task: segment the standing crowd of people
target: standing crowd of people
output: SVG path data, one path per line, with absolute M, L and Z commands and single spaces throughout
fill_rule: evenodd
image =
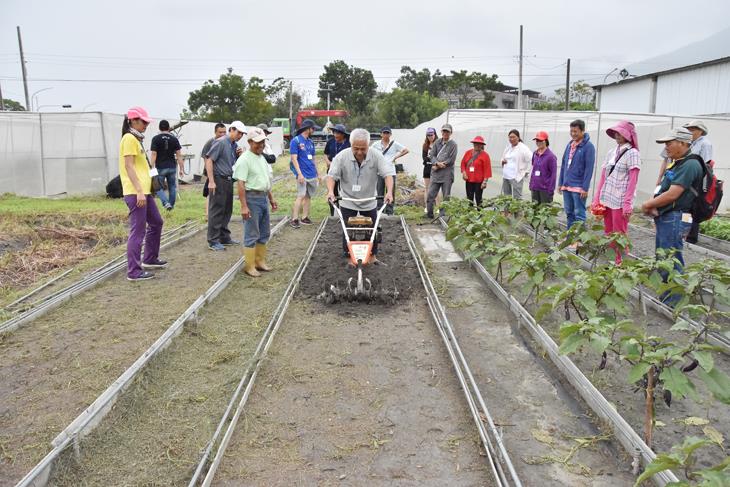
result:
M 269 239 L 270 213 L 279 207 L 271 191 L 273 176 L 271 166 L 276 159 L 267 141 L 270 130 L 263 124 L 249 129 L 239 120 L 228 125 L 215 124 L 215 135 L 204 146 L 207 231 L 208 248 L 216 252 L 242 243 L 232 238 L 228 225 L 233 212 L 234 183 L 237 187 L 244 227 L 243 246 L 246 273 L 254 277 L 270 269 L 266 261 L 266 245 Z M 153 278 L 149 270 L 166 268 L 167 262 L 158 258 L 163 221 L 154 200 L 155 193 L 166 210 L 172 210 L 176 202 L 177 177 L 185 174 L 180 143 L 171 132 L 168 121 L 159 122 L 160 133 L 152 139 L 149 160 L 143 147 L 144 133 L 152 119 L 142 107 L 132 107 L 125 116 L 120 144 L 119 168 L 125 203 L 129 210 L 128 279 L 134 281 Z M 533 201 L 539 204 L 552 204 L 555 191 L 562 196 L 568 228 L 586 220 L 586 203 L 596 164 L 596 151 L 583 120 L 575 120 L 569 124 L 570 140 L 562 153 L 560 168 L 546 131 L 538 131 L 533 139 L 536 148 L 533 152 L 523 141 L 519 130 L 511 129 L 501 158 L 502 178 L 501 194 L 521 199 L 526 178 Z M 641 204 L 642 211 L 653 218 L 656 228 L 656 248 L 673 252 L 680 272 L 684 263 L 682 254 L 683 240 L 696 241 L 700 221 L 692 217 L 698 199 L 704 198 L 714 165 L 713 152 L 706 124 L 701 120 L 692 120 L 655 141 L 664 146 L 661 156 L 663 161 L 653 197 Z M 344 218 L 358 214 L 369 216 L 375 221 L 377 201 L 346 201 L 382 196 L 388 214 L 393 214 L 396 173 L 403 170 L 398 160 L 410 151 L 394 139 L 391 127 L 383 127 L 380 140 L 371 144 L 369 132 L 361 128 L 350 132 L 340 123 L 330 128 L 332 136 L 325 146 L 327 199 L 334 205 L 342 195 L 339 205 Z M 605 131 L 616 143 L 606 153 L 597 171 L 597 183 L 589 210 L 604 221 L 605 234 L 627 233 L 642 164 L 636 128 L 630 121 L 621 121 Z M 445 202 L 451 195 L 458 149 L 450 123 L 443 124 L 439 138 L 435 128 L 427 128 L 422 148 L 423 176 L 426 192 L 426 218 L 433 219 L 438 196 Z M 297 191 L 289 224 L 294 228 L 311 224 L 310 209 L 320 181 L 312 136 L 319 128 L 312 120 L 304 120 L 290 142 L 290 169 L 296 179 Z M 471 148 L 464 153 L 459 166 L 469 202 L 481 207 L 484 192 L 492 175 L 492 165 L 483 136 L 474 136 Z M 623 252 L 615 248 L 615 263 L 622 264 Z M 237 144 L 245 137 L 248 143 L 247 151 Z

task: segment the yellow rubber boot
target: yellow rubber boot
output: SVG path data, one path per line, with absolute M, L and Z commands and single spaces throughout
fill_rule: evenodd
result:
M 255 249 L 255 267 L 257 270 L 267 272 L 273 270 L 266 264 L 266 259 L 267 249 L 266 244 L 256 244 Z
M 243 252 L 245 261 L 244 264 L 244 272 L 249 275 L 253 277 L 258 277 L 261 275 L 256 269 L 256 263 L 255 265 L 256 257 L 256 247 L 244 247 Z

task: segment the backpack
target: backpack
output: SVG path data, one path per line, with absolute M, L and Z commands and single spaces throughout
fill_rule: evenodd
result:
M 710 166 L 698 155 L 691 155 L 685 160 L 694 159 L 701 163 L 700 164 L 703 170 L 703 175 L 700 181 L 697 185 L 689 188 L 695 197 L 691 210 L 693 221 L 700 223 L 709 220 L 714 216 L 718 209 L 723 196 L 723 188 L 724 184 L 722 180 L 718 180 Z

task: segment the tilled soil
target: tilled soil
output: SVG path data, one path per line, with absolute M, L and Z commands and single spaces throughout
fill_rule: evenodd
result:
M 306 273 L 307 286 L 292 302 L 265 362 L 215 481 L 216 485 L 238 486 L 249 485 L 491 485 L 487 462 L 480 449 L 479 438 L 455 375 L 430 314 L 417 277 L 410 282 L 411 294 L 393 306 L 358 303 L 327 305 L 313 298 L 323 272 L 334 273 L 332 246 L 339 252 L 339 236 L 328 222 L 329 238 L 321 241 Z M 402 251 L 387 248 L 404 245 L 403 233 L 388 222 L 388 237 L 382 248 L 383 259 L 400 254 L 402 261 L 389 260 L 389 276 L 409 276 L 411 264 Z
M 404 238 L 400 218 L 381 218 L 382 241 L 379 245 L 377 258 L 381 263 L 364 267 L 363 276 L 370 279 L 374 290 L 385 290 L 391 294 L 397 289 L 398 300 L 407 300 L 413 291 L 421 287 L 417 269 Z M 349 260 L 342 256 L 342 229 L 338 219 L 330 218 L 320 238 L 318 247 L 309 264 L 309 270 L 301 280 L 300 293 L 308 297 L 318 297 L 333 284 L 344 290 L 350 277 L 357 280 L 357 271 L 348 264 Z M 350 303 L 339 303 L 346 306 Z
M 185 309 L 228 269 L 241 256 L 239 248 L 230 247 L 226 252 L 212 252 L 207 249 L 205 230 L 193 237 L 167 250 L 161 257 L 170 262 L 168 269 L 157 271 L 155 279 L 139 283 L 128 282 L 124 271 L 10 334 L 0 336 L 0 478 L 0 486 L 13 485 L 50 450 L 50 441 L 59 433 L 151 345 Z M 232 223 L 233 235 L 241 235 L 241 225 Z
M 76 462 L 70 454 L 65 458 L 52 480 L 53 485 L 129 485 L 186 485 L 200 457 L 200 453 L 211 438 L 275 308 L 314 235 L 315 226 L 294 230 L 285 227 L 269 244 L 268 262 L 274 269 L 256 280 L 241 273 L 222 293 L 200 311 L 198 324 L 188 323 L 183 332 L 144 372 L 118 402 L 110 414 L 82 444 L 82 461 Z
M 605 435 L 590 419 L 589 409 L 559 382 L 559 373 L 537 356 L 535 345 L 526 343 L 516 330 L 514 316 L 486 286 L 466 262 L 443 262 L 440 255 L 427 251 L 426 255 L 447 315 L 496 424 L 503 428 L 505 444 L 523 485 L 612 487 L 633 485 L 633 477 L 630 472 L 631 459 L 608 440 L 596 440 Z M 440 232 L 428 225 L 415 230 L 415 236 L 428 238 L 431 231 Z
M 730 241 L 727 241 L 709 237 L 700 233 L 697 244 L 694 245 L 727 255 L 730 260 Z M 633 233 L 634 227 L 639 227 L 654 232 L 655 228 L 652 220 L 648 218 L 634 216 L 629 228 L 629 233 Z
M 686 425 L 681 421 L 689 417 L 697 417 L 705 419 L 726 437 L 730 434 L 730 409 L 722 405 L 718 405 L 697 375 L 689 374 L 696 386 L 701 402 L 696 402 L 690 398 L 684 399 L 674 398 L 669 408 L 663 401 L 660 393 L 655 397 L 656 419 L 662 423 L 654 429 L 652 448 L 657 452 L 665 452 L 670 450 L 671 446 L 682 443 L 684 438 L 691 435 L 703 437 L 702 429 L 704 425 L 694 426 Z M 601 392 L 641 437 L 644 432 L 644 397 L 641 391 L 634 392 L 635 386 L 628 383 L 629 366 L 610 353 L 605 370 L 599 370 L 600 356 L 587 347 L 569 356 L 571 359 Z M 683 332 L 669 330 L 673 323 L 649 308 L 645 317 L 639 304 L 632 300 L 633 318 L 637 323 L 647 326 L 651 333 L 675 341 L 687 340 Z M 544 316 L 539 322 L 556 343 L 560 343 L 559 336 L 560 325 L 565 321 L 564 313 L 555 311 Z M 525 280 L 518 276 L 513 282 L 504 281 L 500 284 L 522 302 L 528 296 L 524 289 Z M 700 464 L 707 466 L 713 461 L 718 462 L 722 459 L 718 452 L 709 449 L 702 452 Z M 730 372 L 730 357 L 723 354 L 715 354 L 715 366 L 726 372 Z M 532 299 L 525 307 L 534 316 L 537 309 Z

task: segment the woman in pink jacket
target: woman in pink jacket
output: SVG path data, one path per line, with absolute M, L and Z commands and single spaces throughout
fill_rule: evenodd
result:
M 629 219 L 633 211 L 633 205 L 641 164 L 640 154 L 638 148 L 638 139 L 634 124 L 627 121 L 621 121 L 614 126 L 606 130 L 607 135 L 616 141 L 616 146 L 609 151 L 602 166 L 600 178 L 591 207 L 595 210 L 601 207 L 605 207 L 604 218 L 604 230 L 607 235 L 616 232 L 627 234 Z M 614 248 L 616 254 L 615 261 L 618 266 L 622 261 L 622 256 L 618 249 Z

